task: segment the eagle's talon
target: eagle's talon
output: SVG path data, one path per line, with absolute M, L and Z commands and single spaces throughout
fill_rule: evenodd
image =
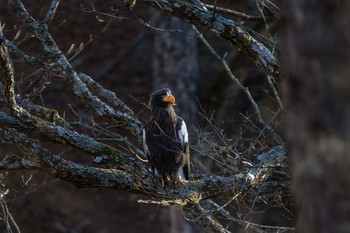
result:
M 174 184 L 175 188 L 178 184 L 182 184 L 186 182 L 187 181 L 180 178 L 174 180 Z

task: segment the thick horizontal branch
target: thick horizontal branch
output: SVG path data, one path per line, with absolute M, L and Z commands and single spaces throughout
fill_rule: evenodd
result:
M 23 154 L 22 158 L 13 156 L 6 159 L 0 163 L 0 170 L 32 169 L 40 170 L 59 178 L 73 183 L 80 187 L 80 186 L 99 187 L 106 187 L 113 188 L 118 186 L 119 189 L 124 189 L 128 188 L 130 183 L 132 183 L 132 176 L 121 170 L 111 169 L 104 169 L 91 167 L 65 160 L 59 156 L 53 155 L 46 149 L 41 146 L 35 141 L 30 138 L 25 134 L 14 129 L 5 127 L 5 129 L 0 129 L 1 132 L 5 134 L 6 137 L 14 141 L 21 150 Z
M 161 199 L 160 203 L 172 203 L 163 200 L 176 200 L 172 204 L 177 204 L 186 205 L 186 210 L 192 218 L 202 227 L 205 232 L 229 232 L 213 217 L 213 213 L 219 211 L 224 211 L 222 207 L 215 207 L 214 211 L 209 210 L 201 208 L 200 200 L 211 198 L 224 198 L 232 200 L 232 196 L 237 202 L 264 203 L 278 202 L 281 205 L 282 195 L 286 196 L 288 188 L 282 184 L 274 183 L 270 186 L 266 186 L 271 182 L 265 182 L 276 166 L 278 166 L 285 161 L 285 148 L 282 146 L 277 147 L 259 156 L 259 162 L 257 165 L 267 174 L 262 174 L 257 170 L 258 168 L 251 169 L 248 173 L 252 173 L 264 178 L 259 178 L 260 184 L 253 183 L 249 183 L 246 173 L 231 177 L 209 176 L 199 176 L 184 184 L 175 187 L 171 186 L 161 187 L 158 180 L 153 177 L 148 171 L 144 174 L 138 175 L 115 169 L 104 169 L 91 167 L 65 160 L 58 156 L 50 154 L 47 150 L 43 148 L 24 134 L 13 129 L 5 129 L 5 135 L 16 143 L 26 156 L 20 158 L 12 156 L 0 162 L 0 170 L 29 169 L 36 169 L 52 175 L 65 181 L 73 183 L 80 188 L 110 188 L 120 190 L 126 190 L 131 192 L 140 193 L 153 198 Z M 243 222 L 248 227 L 250 223 Z M 281 193 L 277 190 L 283 190 Z M 277 160 L 277 164 L 273 163 Z
M 273 77 L 277 79 L 279 72 L 279 63 L 268 48 L 258 41 L 248 33 L 240 22 L 225 18 L 212 12 L 182 0 L 143 0 L 147 3 L 158 10 L 166 14 L 178 17 L 196 26 L 200 26 L 213 32 L 217 35 L 227 40 L 237 48 L 252 57 L 257 66 Z
M 20 121 L 12 117 L 4 112 L 0 112 L 0 124 L 2 129 L 11 128 L 24 133 L 31 138 L 38 140 L 57 143 L 71 146 L 71 147 L 84 152 L 92 156 L 101 156 L 106 161 L 113 164 L 116 167 L 122 168 L 126 170 L 135 171 L 135 169 L 138 171 L 144 172 L 145 167 L 138 159 L 132 156 L 125 154 L 118 150 L 103 143 L 101 143 L 86 135 L 80 134 L 69 127 L 58 125 L 45 121 L 40 121 L 33 125 L 24 124 Z
M 193 203 L 198 203 L 200 200 L 212 198 L 230 198 L 235 196 L 238 201 L 261 203 L 269 203 L 283 200 L 288 194 L 288 189 L 286 184 L 278 182 L 266 182 L 278 164 L 262 163 L 258 164 L 264 172 L 257 172 L 255 168 L 237 175 L 229 177 L 216 176 L 212 175 L 195 175 L 190 181 L 175 187 L 171 185 L 162 188 L 159 181 L 150 172 L 145 163 L 138 162 L 138 164 L 134 163 L 131 155 L 125 155 L 120 158 L 131 157 L 123 161 L 131 169 L 104 169 L 88 166 L 67 161 L 57 156 L 50 155 L 48 151 L 43 149 L 27 136 L 27 133 L 15 133 L 18 131 L 11 128 L 5 129 L 8 137 L 17 143 L 24 153 L 32 155 L 28 159 L 32 159 L 36 155 L 37 164 L 29 163 L 28 169 L 35 169 L 40 170 L 66 181 L 71 182 L 81 188 L 94 188 L 98 187 L 111 188 L 149 195 L 155 198 L 166 199 L 181 199 Z M 279 161 L 283 162 L 285 160 L 286 152 L 283 146 L 279 146 L 270 150 L 261 156 L 269 158 L 275 157 L 267 161 Z M 255 174 L 255 178 L 260 182 L 252 182 L 249 178 L 248 172 Z M 0 166 L 3 169 L 8 169 L 4 161 Z M 18 169 L 22 169 L 26 165 L 21 163 Z M 28 148 L 23 150 L 23 145 Z M 12 167 L 8 170 L 16 169 Z

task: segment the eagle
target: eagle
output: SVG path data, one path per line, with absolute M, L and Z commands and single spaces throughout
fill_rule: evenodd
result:
M 167 88 L 152 92 L 149 103 L 151 110 L 151 115 L 143 130 L 143 141 L 144 149 L 154 175 L 160 178 L 162 187 L 164 187 L 165 182 L 177 184 L 189 180 L 190 172 L 190 158 L 188 136 L 186 124 L 184 120 L 176 114 L 173 106 L 175 105 L 175 97 L 171 94 L 171 90 Z

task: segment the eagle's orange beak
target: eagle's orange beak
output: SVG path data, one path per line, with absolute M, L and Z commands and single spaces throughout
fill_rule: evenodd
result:
M 172 103 L 170 104 L 175 105 L 175 97 L 174 96 L 170 94 L 171 95 L 167 95 L 163 97 L 163 101 L 168 103 Z

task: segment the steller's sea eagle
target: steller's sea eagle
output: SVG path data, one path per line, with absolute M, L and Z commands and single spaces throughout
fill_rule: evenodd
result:
M 151 109 L 151 116 L 149 120 L 145 125 L 145 128 L 143 132 L 143 143 L 145 152 L 152 169 L 152 172 L 161 179 L 161 184 L 163 188 L 165 181 L 173 182 L 175 185 L 189 179 L 190 173 L 190 158 L 189 149 L 187 128 L 184 120 L 177 115 L 173 107 L 175 104 L 175 99 L 169 88 L 166 88 L 152 93 L 149 104 Z

